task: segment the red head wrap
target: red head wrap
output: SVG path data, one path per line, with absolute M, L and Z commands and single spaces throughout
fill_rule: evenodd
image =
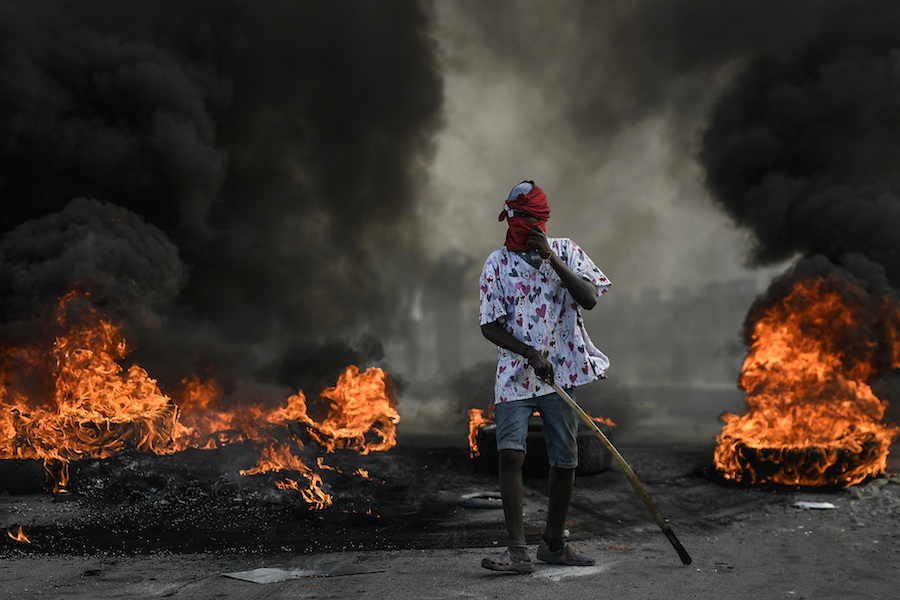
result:
M 508 219 L 509 228 L 505 244 L 508 249 L 515 251 L 526 251 L 534 248 L 526 242 L 530 231 L 536 227 L 540 227 L 546 232 L 545 222 L 550 218 L 550 210 L 545 193 L 532 181 L 522 182 L 529 183 L 534 187 L 526 194 L 520 193 L 515 197 L 507 200 L 498 218 L 499 222 Z M 522 212 L 532 217 L 540 219 L 536 222 L 531 222 L 521 217 L 509 216 L 509 212 L 514 210 Z

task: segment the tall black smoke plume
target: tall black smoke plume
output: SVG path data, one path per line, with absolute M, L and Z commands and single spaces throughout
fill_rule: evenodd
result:
M 0 1 L 0 190 L 0 274 L 2 322 L 21 323 L 76 283 L 89 290 L 108 312 L 125 320 L 138 360 L 167 384 L 211 367 L 226 387 L 247 379 L 294 389 L 341 366 L 322 364 L 326 359 L 367 361 L 381 357 L 379 337 L 397 326 L 401 275 L 416 266 L 415 199 L 440 121 L 442 89 L 424 7 L 416 3 L 271 1 L 261 5 L 235 0 L 135 2 L 30 2 Z M 321 354 L 312 350 L 328 334 Z
M 900 279 L 900 179 L 896 168 L 900 155 L 900 6 L 887 2 L 854 3 L 826 14 L 819 31 L 793 53 L 763 54 L 751 61 L 718 103 L 703 137 L 701 157 L 706 167 L 708 184 L 716 199 L 735 220 L 752 231 L 755 239 L 754 259 L 762 264 L 798 257 L 800 262 L 768 291 L 748 317 L 748 325 L 764 303 L 782 298 L 792 278 L 834 274 L 854 282 L 877 302 L 886 297 L 896 302 Z M 875 337 L 866 341 L 871 345 L 889 345 L 893 340 Z

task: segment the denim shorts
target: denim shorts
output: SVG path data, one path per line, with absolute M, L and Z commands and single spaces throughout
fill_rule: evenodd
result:
M 576 413 L 556 392 L 539 397 L 495 404 L 497 451 L 508 449 L 526 451 L 526 442 L 528 431 L 528 420 L 536 409 L 541 415 L 543 422 L 543 433 L 546 444 L 549 464 L 560 468 L 573 469 L 577 467 L 578 461 L 577 431 L 578 427 L 578 417 Z

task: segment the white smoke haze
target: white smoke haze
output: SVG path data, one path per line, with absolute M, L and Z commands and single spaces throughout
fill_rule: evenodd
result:
M 522 38 L 532 47 L 532 55 L 524 58 L 506 56 L 492 46 L 503 43 L 493 38 L 486 40 L 472 34 L 471 3 L 438 3 L 436 20 L 446 87 L 446 127 L 439 133 L 428 202 L 422 212 L 436 242 L 435 253 L 454 250 L 481 259 L 502 243 L 506 225 L 495 220 L 509 188 L 524 178 L 534 179 L 548 194 L 553 214 L 547 226 L 552 234 L 574 238 L 609 271 L 617 288 L 635 292 L 647 287 L 669 288 L 676 285 L 692 285 L 751 273 L 745 265 L 749 238 L 714 206 L 703 184 L 704 175 L 696 160 L 696 135 L 710 107 L 736 70 L 732 60 L 705 71 L 703 76 L 672 74 L 658 87 L 688 89 L 700 103 L 684 113 L 674 106 L 675 98 L 654 97 L 647 107 L 639 107 L 627 74 L 608 70 L 622 59 L 630 59 L 636 48 L 616 48 L 614 39 L 602 43 L 605 32 L 579 22 L 585 3 L 574 2 L 551 5 L 527 4 L 526 10 L 513 10 L 510 3 L 489 3 L 507 7 L 508 30 L 497 32 L 496 39 Z M 585 77 L 581 90 L 586 104 L 596 92 L 604 96 L 594 122 L 572 123 L 570 90 L 557 81 Z M 583 44 L 600 53 L 591 58 L 598 69 L 587 73 L 571 73 L 572 57 L 584 52 Z M 610 13 L 602 24 L 611 29 L 631 16 L 626 3 L 604 3 Z M 595 126 L 604 122 L 602 134 L 579 132 L 579 125 Z

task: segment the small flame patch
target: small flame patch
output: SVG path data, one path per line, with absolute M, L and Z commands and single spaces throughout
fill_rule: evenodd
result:
M 12 540 L 23 543 L 31 543 L 31 541 L 24 532 L 22 525 L 13 525 L 7 530 L 7 534 Z

